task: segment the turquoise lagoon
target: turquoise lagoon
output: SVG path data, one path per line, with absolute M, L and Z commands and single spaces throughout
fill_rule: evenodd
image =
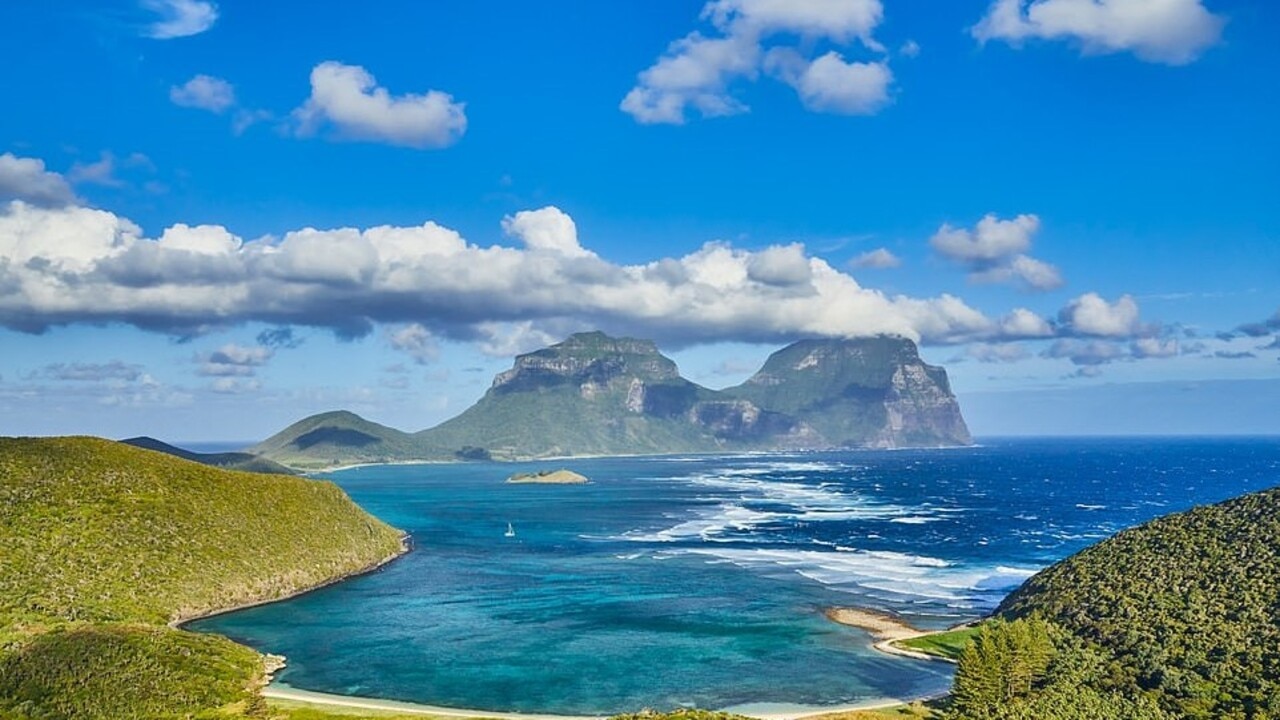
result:
M 1247 439 L 995 440 L 968 449 L 573 460 L 552 463 L 383 466 L 357 468 L 329 475 L 366 509 L 412 534 L 416 550 L 379 571 L 293 599 L 199 621 L 195 629 L 220 633 L 290 660 L 278 681 L 308 690 L 486 710 L 584 714 L 692 707 L 828 706 L 941 693 L 950 685 L 951 666 L 880 655 L 862 631 L 833 624 L 821 615 L 828 606 L 853 606 L 892 611 L 927 629 L 981 617 L 1035 570 L 1123 529 L 1155 516 L 1280 484 L 1280 442 Z M 590 485 L 506 485 L 512 472 L 565 466 L 593 478 Z

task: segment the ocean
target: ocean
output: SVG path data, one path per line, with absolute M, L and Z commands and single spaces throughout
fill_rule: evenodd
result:
M 942 628 L 988 614 L 1007 593 L 1040 568 L 1147 519 L 1280 484 L 1280 440 L 1272 438 L 1156 439 L 989 440 L 965 449 L 591 459 L 515 464 L 369 466 L 327 475 L 367 510 L 413 535 L 415 551 L 374 573 L 286 601 L 207 619 L 192 625 L 289 658 L 278 682 L 307 690 L 497 711 L 591 714 L 684 707 L 751 710 L 826 706 L 943 693 L 950 685 L 952 666 L 883 655 L 871 649 L 866 633 L 827 621 L 821 611 L 838 605 L 892 611 L 922 628 Z M 589 485 L 507 485 L 511 473 L 566 466 L 593 479 Z

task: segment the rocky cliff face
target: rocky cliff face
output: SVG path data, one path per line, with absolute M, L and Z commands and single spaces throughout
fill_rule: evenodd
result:
M 728 395 L 748 399 L 764 409 L 786 414 L 806 423 L 817 437 L 810 447 L 890 447 L 966 445 L 972 442 L 944 369 L 923 363 L 913 342 L 903 338 L 877 337 L 860 339 L 799 341 L 771 355 L 758 373 L 739 386 L 725 391 Z
M 970 438 L 943 369 L 923 363 L 912 341 L 887 337 L 851 340 L 812 340 L 797 342 L 773 354 L 758 373 L 742 385 L 722 391 L 709 390 L 681 377 L 674 362 L 662 355 L 653 342 L 594 333 L 577 334 L 558 344 L 517 357 L 511 369 L 497 375 L 485 397 L 460 415 L 436 427 L 411 435 L 379 427 L 360 430 L 379 442 L 345 453 L 358 459 L 373 454 L 392 459 L 509 459 L 567 455 L 634 454 L 869 447 L 947 446 L 969 444 Z M 333 423 L 307 420 L 295 426 L 304 431 L 285 448 L 302 456 L 311 451 L 302 442 L 327 438 Z M 338 430 L 348 435 L 356 428 L 348 417 Z M 269 457 L 284 451 L 264 442 Z

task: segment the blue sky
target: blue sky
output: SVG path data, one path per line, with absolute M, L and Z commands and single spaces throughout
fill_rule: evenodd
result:
M 178 0 L 61 0 L 0 6 L 0 53 L 6 109 L 0 120 L 0 433 L 151 434 L 175 440 L 258 439 L 311 412 L 344 407 L 407 430 L 429 426 L 467 407 L 514 354 L 589 327 L 655 338 L 693 380 L 717 387 L 742 381 L 770 351 L 798 337 L 901 333 L 920 340 L 927 359 L 947 365 L 976 432 L 1087 432 L 1110 397 L 1108 432 L 1280 432 L 1261 397 L 1280 402 L 1280 50 L 1274 42 L 1280 7 L 1264 0 L 790 0 L 319 4 Z M 1202 388 L 1183 425 L 1170 425 L 1168 408 L 1127 401 L 1150 383 Z

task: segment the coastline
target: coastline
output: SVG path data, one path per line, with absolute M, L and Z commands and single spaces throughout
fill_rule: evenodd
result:
M 964 627 L 967 623 L 943 630 L 921 631 L 895 616 L 882 612 L 853 607 L 836 607 L 826 609 L 823 614 L 830 620 L 839 624 L 857 628 L 870 634 L 873 640 L 872 647 L 879 652 L 913 659 L 956 664 L 956 661 L 949 658 L 900 647 L 894 644 L 899 641 L 912 639 L 945 633 Z
M 329 579 L 319 584 L 305 588 L 280 596 L 241 603 L 231 606 L 204 611 L 191 615 L 185 615 L 172 619 L 167 624 L 169 628 L 186 630 L 185 626 L 196 621 L 296 598 L 353 578 L 369 574 L 378 570 L 412 551 L 413 547 L 412 537 L 407 533 L 402 533 L 400 537 L 400 546 L 398 550 L 373 564 Z
M 563 715 L 538 713 L 489 711 L 477 709 L 455 708 L 416 703 L 302 690 L 280 683 L 273 683 L 262 689 L 262 695 L 269 700 L 278 700 L 312 705 L 393 712 L 428 717 L 455 718 L 478 718 L 498 720 L 605 720 L 609 715 Z M 762 702 L 724 708 L 719 710 L 761 720 L 801 720 L 846 712 L 876 710 L 904 705 L 916 700 L 932 700 L 940 695 L 906 699 L 875 698 L 860 702 L 834 706 L 807 706 Z

